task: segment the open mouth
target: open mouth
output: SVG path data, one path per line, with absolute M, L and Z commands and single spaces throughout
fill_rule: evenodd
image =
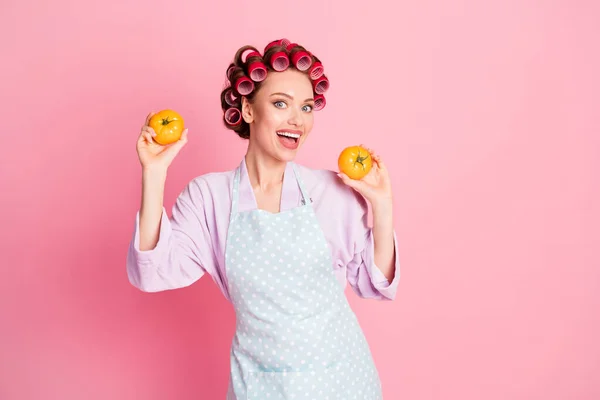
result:
M 299 135 L 301 134 L 284 131 L 278 131 L 277 134 L 281 143 L 287 148 L 293 149 L 297 148 L 300 136 L 302 135 Z
M 288 132 L 277 132 L 278 136 L 281 136 L 279 137 L 290 139 L 296 142 L 299 140 L 300 135 Z

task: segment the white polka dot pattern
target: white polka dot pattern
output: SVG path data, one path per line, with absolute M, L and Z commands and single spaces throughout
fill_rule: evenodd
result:
M 229 227 L 226 254 L 226 268 L 230 294 L 236 313 L 236 330 L 231 351 L 231 376 L 227 399 L 263 400 L 268 399 L 321 400 L 381 400 L 380 380 L 364 335 L 333 272 L 329 248 L 310 203 L 275 214 L 258 209 L 241 213 L 237 212 L 239 174 L 236 174 L 233 190 L 232 215 Z M 301 180 L 295 170 L 303 196 L 308 199 Z

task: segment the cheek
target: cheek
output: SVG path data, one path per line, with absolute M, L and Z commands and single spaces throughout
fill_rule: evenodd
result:
M 261 126 L 266 129 L 270 129 L 278 127 L 285 119 L 284 113 L 274 111 L 276 110 L 262 109 L 259 118 Z
M 304 122 L 306 133 L 308 133 L 312 130 L 314 122 L 314 114 L 310 113 L 305 117 Z

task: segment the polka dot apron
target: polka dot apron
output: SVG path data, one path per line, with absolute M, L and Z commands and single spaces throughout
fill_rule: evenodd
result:
M 343 400 L 378 400 L 382 398 L 379 377 L 366 340 L 355 316 L 333 271 L 330 251 L 295 164 L 293 169 L 303 198 L 303 205 L 289 210 L 272 213 L 260 209 L 238 212 L 240 172 L 238 167 L 234 178 L 231 214 L 225 256 L 230 297 L 236 311 L 236 329 L 231 349 L 231 373 L 227 396 L 227 400 Z

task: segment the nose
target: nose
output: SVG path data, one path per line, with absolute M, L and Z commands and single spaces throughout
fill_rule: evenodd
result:
M 289 118 L 288 123 L 295 126 L 299 127 L 303 125 L 303 119 L 300 111 L 292 107 L 291 109 Z

